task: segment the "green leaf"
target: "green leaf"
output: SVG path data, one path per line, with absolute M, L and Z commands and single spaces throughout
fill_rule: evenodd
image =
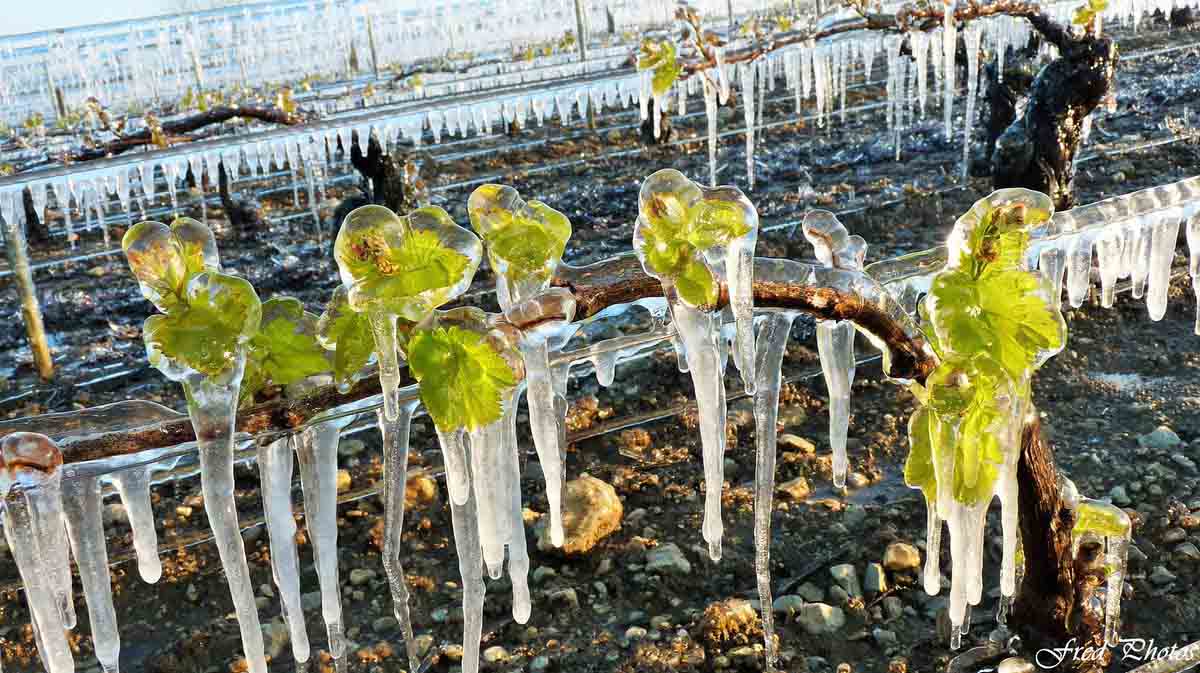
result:
M 249 357 L 262 371 L 264 377 L 275 385 L 284 386 L 298 382 L 310 376 L 331 370 L 324 350 L 311 332 L 315 329 L 315 317 L 305 313 L 299 300 L 289 297 L 272 298 L 263 304 L 264 320 L 258 332 L 250 341 Z
M 656 41 L 647 40 L 643 42 L 641 55 L 637 66 L 639 71 L 652 70 L 652 92 L 654 96 L 660 97 L 666 94 L 682 73 L 682 66 L 678 63 L 676 46 L 668 40 Z
M 572 231 L 571 224 L 565 215 L 538 201 L 524 202 L 513 187 L 491 184 L 485 184 L 476 189 L 469 198 L 468 209 L 473 228 L 485 241 L 494 271 L 514 281 L 519 281 L 532 277 L 544 280 L 549 278 L 560 261 Z
M 146 321 L 143 332 L 152 365 L 160 366 L 162 356 L 209 376 L 217 376 L 232 365 L 238 349 L 258 329 L 261 316 L 261 305 L 252 285 L 242 278 L 214 272 L 206 272 L 197 275 L 189 281 L 184 298 L 186 302 L 176 305 L 168 314 L 152 316 Z
M 1076 510 L 1077 519 L 1072 532 L 1075 537 L 1084 532 L 1092 532 L 1103 536 L 1118 537 L 1125 537 L 1129 535 L 1131 528 L 1131 523 L 1128 515 L 1122 509 L 1110 504 L 1083 498 Z
M 923 493 L 927 503 L 935 503 L 937 499 L 937 481 L 933 453 L 933 446 L 931 438 L 931 423 L 934 416 L 928 408 L 923 407 L 916 410 L 910 419 L 908 427 L 910 449 L 904 468 L 905 484 L 912 488 L 920 489 Z
M 349 214 L 335 242 L 335 256 L 345 285 L 350 288 L 350 301 L 356 310 L 378 309 L 415 322 L 466 289 L 478 265 L 481 249 L 478 237 L 457 225 L 443 209 L 436 207 L 420 208 L 403 219 L 382 206 L 362 206 Z
M 345 288 L 340 286 L 326 307 L 318 325 L 318 337 L 325 347 L 334 349 L 333 369 L 335 380 L 340 384 L 346 385 L 353 381 L 354 376 L 366 366 L 375 350 L 374 340 L 367 314 L 354 311 L 349 304 Z
M 167 311 L 181 302 L 189 274 L 181 244 L 166 224 L 153 221 L 142 221 L 128 229 L 122 240 L 122 247 L 132 271 L 145 298 L 155 304 L 160 311 Z
M 714 306 L 719 298 L 719 286 L 712 273 L 703 262 L 693 259 L 684 265 L 675 278 L 673 282 L 680 297 L 691 306 Z
M 954 495 L 956 501 L 966 504 L 978 504 L 991 498 L 1004 456 L 997 439 L 997 423 L 1002 419 L 992 396 L 977 401 L 963 419 L 959 432 L 959 440 L 955 448 Z
M 452 326 L 448 328 L 437 327 L 431 330 L 415 330 L 409 340 L 406 356 L 410 370 L 418 381 L 421 400 L 440 431 L 447 432 L 462 428 L 473 431 L 501 418 L 503 393 L 517 383 L 513 372 L 505 361 L 480 334 Z

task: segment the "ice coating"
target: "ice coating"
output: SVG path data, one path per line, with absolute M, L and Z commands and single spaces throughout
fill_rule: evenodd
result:
M 354 310 L 368 312 L 376 344 L 385 414 L 388 420 L 395 420 L 400 412 L 398 391 L 400 379 L 396 317 L 416 323 L 439 306 L 459 295 L 468 287 L 481 260 L 482 246 L 477 236 L 454 223 L 447 211 L 435 206 L 423 207 L 402 218 L 383 206 L 366 205 L 348 214 L 337 235 L 335 255 L 343 285 L 349 289 L 348 299 Z
M 480 641 L 482 636 L 484 599 L 486 591 L 482 569 L 481 541 L 479 532 L 476 499 L 468 499 L 461 504 L 450 502 L 455 544 L 464 596 L 463 601 L 464 622 L 463 629 L 463 655 L 462 664 L 464 673 L 477 673 L 479 669 Z
M 143 466 L 117 472 L 111 475 L 110 479 L 117 490 L 126 509 L 133 534 L 133 541 L 138 564 L 139 573 L 143 581 L 154 584 L 160 579 L 162 570 L 158 550 L 154 515 L 151 503 L 150 484 L 150 467 Z
M 342 656 L 346 649 L 338 572 L 337 537 L 337 451 L 341 428 L 348 420 L 324 421 L 316 419 L 313 424 L 303 430 L 298 437 L 297 452 L 300 468 L 306 524 L 313 549 L 314 560 L 320 586 L 322 613 L 326 626 L 329 652 L 336 659 Z
M 1089 536 L 1094 535 L 1102 542 L 1105 554 L 1104 560 L 1107 571 L 1105 599 L 1105 620 L 1104 631 L 1105 643 L 1114 648 L 1120 641 L 1120 612 L 1124 578 L 1127 571 L 1128 550 L 1132 539 L 1132 523 L 1129 516 L 1121 508 L 1106 502 L 1081 497 L 1075 509 L 1076 523 L 1071 532 L 1076 551 L 1081 542 Z
M 957 45 L 957 38 L 955 18 L 954 13 L 956 0 L 942 0 L 943 12 L 941 69 L 943 84 L 943 109 L 945 133 L 947 141 L 953 140 L 952 120 L 953 112 L 953 101 L 955 94 L 955 81 L 956 73 L 955 60 Z
M 833 483 L 839 488 L 844 486 L 848 468 L 846 448 L 849 422 L 851 386 L 855 375 L 854 326 L 850 322 L 820 320 L 817 324 L 817 343 L 823 373 L 829 393 L 830 443 L 833 453 Z M 823 210 L 814 210 L 807 213 L 802 225 L 805 238 L 813 245 L 815 256 L 826 267 L 862 271 L 867 242 L 858 235 L 850 235 L 833 213 Z
M 108 559 L 102 516 L 101 484 L 96 476 L 74 475 L 69 472 L 63 484 L 63 502 L 72 553 L 79 569 L 80 579 L 87 607 L 95 654 L 104 673 L 117 673 L 119 666 L 120 638 L 112 596 Z
M 757 233 L 757 210 L 739 190 L 733 187 L 704 188 L 671 168 L 652 173 L 643 183 L 639 197 L 639 215 L 634 234 L 634 248 L 646 272 L 662 282 L 698 401 L 705 470 L 706 494 L 704 537 L 714 560 L 720 557 L 722 532 L 720 497 L 723 483 L 723 457 L 725 445 L 725 420 L 724 359 L 720 354 L 718 314 L 711 312 L 719 300 L 722 281 L 728 286 L 729 304 L 737 324 L 736 347 L 741 353 L 738 361 L 747 365 L 740 372 L 747 391 L 754 390 L 753 288 L 754 270 L 753 251 Z
M 758 61 L 751 61 L 747 63 L 739 64 L 739 77 L 742 87 L 742 98 L 746 128 L 745 132 L 746 140 L 746 165 L 748 189 L 753 190 L 755 185 L 754 146 L 755 124 L 755 86 L 758 73 Z
M 311 654 L 301 602 L 300 567 L 295 538 L 297 529 L 294 518 L 291 497 L 293 466 L 293 436 L 289 435 L 258 446 L 258 463 L 263 503 L 271 553 L 272 576 L 279 593 L 284 621 L 289 630 L 293 656 L 299 662 L 306 662 Z
M 63 513 L 62 490 L 62 455 L 57 445 L 45 435 L 17 431 L 0 439 L 0 475 L 0 496 L 6 496 L 14 485 L 20 487 L 20 497 L 9 501 L 0 500 L 4 523 L 4 533 L 22 579 L 40 655 L 49 673 L 71 673 L 75 668 L 65 632 L 73 627 L 74 615 L 66 526 Z
M 923 404 L 909 421 L 911 449 L 905 469 L 905 483 L 924 492 L 929 510 L 929 559 L 935 558 L 941 521 L 949 527 L 952 569 L 950 597 L 951 648 L 957 648 L 969 624 L 969 609 L 982 599 L 982 569 L 986 512 L 993 497 L 1000 498 L 1003 547 L 1000 594 L 1010 600 L 1015 590 L 1017 558 L 1017 465 L 1022 427 L 1033 410 L 1030 391 L 1031 373 L 1065 344 L 1066 327 L 1049 281 L 1029 271 L 1029 232 L 1050 220 L 1054 210 L 1048 196 L 1025 190 L 1000 190 L 979 201 L 957 221 L 946 244 L 950 254 L 945 269 L 936 275 L 920 312 L 930 326 L 940 364 L 923 385 L 912 387 Z M 935 566 L 926 566 L 925 589 L 935 594 L 940 585 Z
M 566 399 L 556 391 L 555 375 L 550 366 L 550 353 L 561 349 L 575 330 L 571 325 L 575 312 L 575 298 L 566 288 L 552 288 L 541 295 L 509 309 L 505 317 L 522 331 L 519 346 L 525 369 L 530 428 L 544 477 L 550 520 L 550 538 L 553 546 L 562 546 L 564 539 L 561 506 L 561 496 L 565 475 L 563 467 L 566 427 L 565 421 Z M 601 370 L 597 365 L 598 377 Z
M 472 226 L 486 244 L 490 264 L 498 276 L 497 297 L 502 310 L 507 310 L 513 305 L 532 298 L 547 287 L 559 263 L 572 230 L 570 222 L 566 216 L 537 200 L 526 202 L 513 187 L 486 183 L 477 188 L 468 199 L 468 209 Z
M 377 421 L 384 449 L 384 484 L 385 522 L 383 563 L 393 602 L 393 611 L 404 637 L 410 670 L 418 670 L 420 661 L 414 637 L 409 604 L 409 595 L 406 578 L 401 560 L 403 525 L 411 419 L 416 406 L 415 400 L 401 405 L 399 416 L 394 420 L 388 420 L 381 409 L 377 414 Z
M 756 432 L 755 502 L 754 517 L 755 571 L 763 625 L 766 671 L 774 671 L 778 656 L 774 632 L 770 563 L 771 523 L 775 477 L 778 406 L 781 382 L 781 367 L 792 325 L 797 314 L 789 312 L 769 313 L 758 329 L 755 370 L 757 379 L 754 396 L 754 412 Z
M 244 353 L 238 353 L 228 371 L 212 379 L 193 372 L 183 383 L 187 392 L 189 414 L 195 431 L 200 458 L 202 491 L 205 508 L 225 573 L 240 628 L 244 652 L 251 673 L 266 673 L 267 669 L 261 628 L 255 602 L 254 587 L 249 573 L 234 496 L 234 430 L 239 388 L 244 368 Z

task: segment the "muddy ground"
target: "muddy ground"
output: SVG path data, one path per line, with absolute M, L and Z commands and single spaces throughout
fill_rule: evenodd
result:
M 756 599 L 752 538 L 754 431 L 748 401 L 731 395 L 725 494 L 726 554 L 718 565 L 709 561 L 699 533 L 703 485 L 689 380 L 678 372 L 669 349 L 618 369 L 615 385 L 606 389 L 584 374 L 571 385 L 573 431 L 598 435 L 570 444 L 567 467 L 571 477 L 586 473 L 612 484 L 624 505 L 621 528 L 584 555 L 570 558 L 537 548 L 535 527 L 546 506 L 533 447 L 523 472 L 536 610 L 527 625 L 512 622 L 507 581 L 490 582 L 485 625 L 486 670 L 532 672 L 761 670 L 762 658 L 754 623 L 714 630 L 705 610 L 726 599 Z M 1190 589 L 1200 578 L 1200 419 L 1200 349 L 1193 333 L 1196 299 L 1187 278 L 1176 281 L 1165 320 L 1149 322 L 1143 303 L 1125 295 L 1108 311 L 1091 302 L 1068 313 L 1069 346 L 1037 375 L 1034 392 L 1060 466 L 1088 497 L 1111 497 L 1137 515 L 1123 635 L 1182 645 L 1200 638 L 1200 601 Z M 829 567 L 852 563 L 861 581 L 892 541 L 924 546 L 924 503 L 899 478 L 912 399 L 868 365 L 855 381 L 851 433 L 852 488 L 838 493 L 831 488 L 824 390 L 808 325 L 800 324 L 789 349 L 784 374 L 793 377 L 782 402 L 779 484 L 805 478 L 808 496 L 777 495 L 772 553 L 774 595 L 819 600 L 843 610 L 845 624 L 826 635 L 812 636 L 787 613 L 776 616 L 787 671 L 888 671 L 902 657 L 908 671 L 942 671 L 951 655 L 938 624 L 946 596 L 927 597 L 909 572 L 888 573 L 886 591 L 860 596 L 839 594 Z M 883 110 L 852 112 L 844 124 L 780 123 L 759 137 L 757 187 L 749 193 L 763 220 L 758 255 L 809 258 L 808 246 L 785 227 L 813 205 L 847 212 L 841 220 L 870 243 L 868 262 L 940 243 L 957 215 L 990 190 L 986 178 L 956 187 L 962 139 L 946 142 L 933 110 L 903 134 L 902 162 L 879 133 Z M 470 181 L 496 176 L 568 213 L 575 227 L 567 259 L 578 264 L 628 250 L 640 177 L 668 165 L 704 180 L 708 153 L 702 141 L 644 149 L 637 138 L 635 112 L 600 119 L 609 130 L 591 135 L 577 125 L 423 151 L 424 169 L 435 199 L 465 224 Z M 0 327 L 0 369 L 9 374 L 0 412 L 9 418 L 139 397 L 182 408 L 180 391 L 144 366 L 139 324 L 150 312 L 119 257 L 100 257 L 39 271 L 37 278 L 62 375 L 54 384 L 35 384 L 18 322 Z M 124 671 L 219 673 L 240 667 L 237 628 L 215 549 L 202 541 L 206 527 L 195 478 L 160 485 L 154 493 L 165 572 L 157 586 L 143 584 L 128 561 L 113 568 Z M 1081 204 L 1200 173 L 1200 146 L 1194 141 L 1200 49 L 1182 49 L 1121 64 L 1117 112 L 1100 115 L 1077 182 Z M 426 418 L 415 423 L 413 499 L 403 544 L 417 632 L 430 647 L 428 671 L 456 671 L 454 644 L 461 640 L 461 597 L 437 446 Z M 366 495 L 339 509 L 340 571 L 352 653 L 337 664 L 342 671 L 398 671 L 407 669 L 380 560 L 381 502 Z M 338 281 L 310 220 L 298 218 L 245 242 L 222 231 L 223 263 L 252 280 L 264 298 L 281 291 L 300 297 L 316 311 Z M 0 644 L 6 669 L 37 669 L 23 597 L 11 590 L 16 573 L 5 553 L 0 569 L 10 588 L 0 603 Z M 381 475 L 377 432 L 367 431 L 343 440 L 341 466 L 350 478 L 346 500 L 369 491 Z M 279 624 L 280 606 L 272 590 L 267 535 L 257 526 L 245 532 L 263 624 Z M 325 644 L 311 554 L 300 518 L 307 626 L 315 650 Z M 1123 54 L 1137 54 L 1200 41 L 1196 32 L 1168 33 L 1153 25 L 1151 34 L 1121 39 Z M 746 188 L 742 136 L 732 134 L 721 142 L 722 179 Z M 238 500 L 243 523 L 261 514 L 255 469 L 239 469 Z M 108 507 L 110 556 L 126 559 L 131 546 L 123 510 L 115 501 Z M 647 553 L 675 543 L 691 568 L 648 572 Z M 274 178 L 256 186 L 284 188 L 263 200 L 273 214 L 303 212 L 292 207 L 291 188 Z M 995 596 L 974 612 L 969 647 L 994 629 Z M 83 617 L 75 637 L 81 670 L 98 670 Z M 271 626 L 272 671 L 293 670 L 290 649 Z M 783 121 L 795 115 L 790 96 L 777 89 L 764 121 Z M 629 416 L 677 406 L 683 413 L 615 432 Z M 998 524 L 989 531 L 986 587 L 997 586 Z M 853 90 L 847 106 L 880 101 L 880 84 Z M 639 327 L 635 320 L 589 328 L 593 339 Z M 1138 441 L 1161 424 L 1171 427 L 1180 443 Z M 680 138 L 701 137 L 703 117 L 676 122 Z M 470 297 L 488 307 L 490 279 L 483 271 Z M 68 255 L 60 240 L 34 253 L 35 261 Z M 723 112 L 723 131 L 741 124 L 741 109 Z M 5 288 L 0 313 L 15 315 L 14 293 Z M 94 230 L 79 240 L 80 250 L 102 247 Z M 343 194 L 331 187 L 325 213 Z M 210 222 L 220 225 L 221 211 L 208 207 Z M 309 665 L 331 667 L 326 654 Z M 495 147 L 531 143 L 500 154 Z M 1186 264 L 1182 239 L 1176 266 Z M 1139 150 L 1148 141 L 1176 141 Z

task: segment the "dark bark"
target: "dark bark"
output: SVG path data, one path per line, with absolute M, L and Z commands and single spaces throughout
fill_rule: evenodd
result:
M 237 233 L 238 237 L 243 240 L 253 239 L 260 232 L 269 230 L 269 225 L 264 214 L 261 203 L 252 198 L 235 198 L 230 194 L 229 185 L 229 178 L 223 161 L 218 164 L 218 189 L 223 208 L 230 223 Z
M 39 246 L 48 242 L 50 238 L 48 226 L 44 221 L 35 206 L 30 188 L 25 188 L 22 192 L 22 201 L 26 222 L 26 234 L 27 244 L 32 247 Z
M 1023 113 L 1010 124 L 997 140 L 992 157 L 993 186 L 997 189 L 1009 187 L 1022 187 L 1042 192 L 1050 196 L 1060 211 L 1074 206 L 1074 160 L 1081 141 L 1084 120 L 1108 95 L 1113 83 L 1118 59 L 1116 45 L 1107 37 L 1097 38 L 1091 35 L 1077 37 L 1045 16 L 1037 15 L 1029 18 L 1036 30 L 1059 49 L 1061 56 L 1043 68 L 1034 81 Z
M 424 190 L 424 186 L 417 172 L 415 164 L 398 152 L 386 153 L 377 138 L 372 135 L 367 142 L 367 152 L 365 156 L 361 150 L 363 139 L 355 133 L 356 142 L 352 141 L 349 151 L 352 165 L 364 179 L 367 185 L 369 202 L 384 206 L 397 213 L 406 213 L 418 206 Z
M 643 144 L 650 145 L 666 144 L 671 139 L 673 131 L 669 115 L 660 110 L 656 99 L 651 98 L 649 106 L 649 113 L 646 119 L 642 120 L 640 127 L 640 134 Z M 659 135 L 655 138 L 653 121 L 655 115 L 660 115 L 660 124 Z

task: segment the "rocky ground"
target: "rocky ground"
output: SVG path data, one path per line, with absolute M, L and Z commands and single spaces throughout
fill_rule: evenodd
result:
M 499 671 L 676 671 L 761 670 L 762 660 L 752 548 L 754 430 L 750 406 L 732 378 L 725 492 L 725 558 L 711 563 L 700 536 L 702 489 L 699 440 L 688 378 L 678 372 L 669 349 L 649 357 L 620 367 L 612 388 L 583 375 L 572 384 L 568 464 L 578 528 L 569 554 L 537 545 L 545 501 L 533 451 L 522 470 L 535 611 L 524 626 L 512 622 L 507 580 L 490 582 L 485 621 L 485 669 Z M 831 488 L 825 390 L 807 324 L 798 324 L 786 359 L 772 556 L 777 631 L 787 671 L 942 671 L 954 654 L 946 646 L 945 594 L 929 598 L 919 586 L 915 570 L 925 557 L 924 503 L 900 482 L 911 397 L 864 367 L 854 387 L 849 489 Z M 1124 611 L 1124 636 L 1180 645 L 1200 638 L 1200 603 L 1190 588 L 1200 577 L 1200 382 L 1194 292 L 1186 279 L 1175 282 L 1166 319 L 1152 324 L 1141 302 L 1123 295 L 1113 310 L 1090 303 L 1069 312 L 1069 346 L 1039 373 L 1034 392 L 1060 466 L 1086 497 L 1108 497 L 1134 514 L 1136 525 Z M 985 179 L 951 190 L 961 144 L 944 142 L 939 124 L 922 122 L 906 134 L 901 164 L 878 136 L 879 111 L 856 114 L 827 130 L 792 123 L 771 128 L 760 140 L 758 187 L 750 193 L 768 227 L 797 220 L 813 204 L 847 212 L 842 220 L 871 243 L 869 261 L 922 249 L 941 242 L 956 216 L 989 190 Z M 179 407 L 179 392 L 142 367 L 139 326 L 151 307 L 137 297 L 120 258 L 99 258 L 39 274 L 58 359 L 67 365 L 58 384 L 33 387 L 18 324 L 0 328 L 0 367 L 11 373 L 0 411 L 9 417 L 130 398 L 154 399 Z M 582 263 L 628 249 L 639 177 L 668 165 L 702 178 L 708 160 L 703 142 L 639 150 L 634 128 L 546 143 L 510 153 L 427 161 L 435 197 L 465 223 L 466 182 L 494 174 L 566 211 L 576 226 L 568 258 Z M 127 560 L 113 568 L 126 671 L 222 673 L 240 668 L 237 628 L 215 550 L 204 541 L 205 521 L 197 481 L 190 477 L 154 488 L 165 574 L 156 586 L 145 585 Z M 1141 142 L 1192 133 L 1200 49 L 1131 61 L 1121 69 L 1117 112 L 1099 118 L 1090 159 L 1080 165 L 1080 203 L 1200 173 L 1200 147 L 1192 140 L 1126 152 Z M 380 560 L 382 506 L 370 490 L 382 475 L 376 431 L 345 437 L 339 452 L 345 503 L 339 511 L 339 561 L 351 654 L 338 662 L 318 653 L 309 668 L 393 672 L 407 669 Z M 410 505 L 403 545 L 416 627 L 431 671 L 455 672 L 461 653 L 461 595 L 436 441 L 426 418 L 415 422 Z M 251 279 L 264 297 L 286 290 L 317 308 L 337 279 L 305 222 L 303 234 L 279 229 L 252 243 L 221 240 L 226 263 Z M 244 532 L 275 672 L 295 667 L 271 582 L 267 536 L 259 525 Z M 8 589 L 0 603 L 3 666 L 16 671 L 38 668 L 27 614 L 7 554 L 0 554 Z M 299 520 L 306 616 L 315 651 L 326 643 L 303 518 Z M 807 246 L 782 227 L 760 236 L 759 255 L 809 257 Z M 107 507 L 110 556 L 127 559 L 131 545 L 124 510 L 115 501 Z M 261 514 L 255 469 L 239 469 L 238 500 L 243 523 Z M 744 149 L 739 135 L 723 139 L 723 178 L 744 185 Z M 1154 34 L 1122 42 L 1125 54 L 1196 41 L 1196 33 Z M 975 613 L 967 647 L 985 639 L 994 626 L 995 591 Z M 997 586 L 999 520 L 989 530 L 985 587 Z M 83 618 L 75 636 L 81 670 L 98 670 Z M 589 329 L 592 339 L 638 327 L 634 321 Z M 677 413 L 629 427 L 625 418 L 664 409 Z M 792 115 L 791 101 L 773 103 L 767 121 Z M 676 123 L 683 139 L 695 135 L 703 119 Z M 81 386 L 100 371 L 125 372 L 107 382 Z M 879 86 L 856 91 L 857 102 L 878 100 Z M 287 191 L 266 205 L 286 211 L 292 195 Z M 734 129 L 741 110 L 726 113 L 721 128 Z M 528 140 L 578 129 L 525 132 Z M 12 308 L 12 293 L 4 293 L 0 310 Z

